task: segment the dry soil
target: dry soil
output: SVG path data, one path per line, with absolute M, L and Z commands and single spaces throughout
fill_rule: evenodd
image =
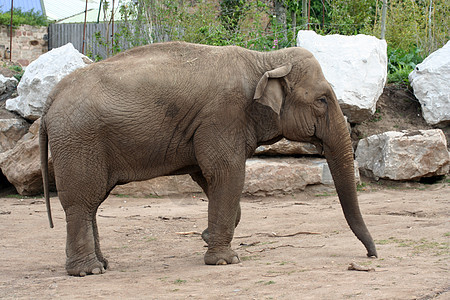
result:
M 450 183 L 446 180 L 432 185 L 416 184 L 389 186 L 372 183 L 360 188 L 359 197 L 365 220 L 378 248 L 379 258 L 366 258 L 364 248 L 351 232 L 346 224 L 336 195 L 331 192 L 309 190 L 301 193 L 279 197 L 242 198 L 242 220 L 236 231 L 232 246 L 240 255 L 241 263 L 227 266 L 206 266 L 203 262 L 205 246 L 198 233 L 207 225 L 207 203 L 201 195 L 194 195 L 166 198 L 142 198 L 110 197 L 102 205 L 97 215 L 103 251 L 111 265 L 105 274 L 82 277 L 68 276 L 65 271 L 65 225 L 64 214 L 57 198 L 52 198 L 55 228 L 49 229 L 43 198 L 0 197 L 0 299 L 73 299 L 77 298 L 106 299 L 450 299 L 450 223 Z M 350 263 L 375 271 L 363 271 L 347 270 Z

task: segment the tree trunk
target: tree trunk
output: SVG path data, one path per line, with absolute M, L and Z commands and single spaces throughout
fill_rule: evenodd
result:
M 286 13 L 286 9 L 283 4 L 283 1 L 277 0 L 275 0 L 274 3 L 274 7 L 276 19 L 277 22 L 281 25 L 283 37 L 283 42 L 287 42 L 287 24 Z

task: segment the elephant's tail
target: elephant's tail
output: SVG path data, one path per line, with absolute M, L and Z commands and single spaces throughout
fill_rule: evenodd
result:
M 41 119 L 39 134 L 39 144 L 40 152 L 41 170 L 43 179 L 43 183 L 44 195 L 46 204 L 47 212 L 50 228 L 54 228 L 52 218 L 49 195 L 49 179 L 48 156 L 48 138 L 46 124 L 45 124 L 44 115 Z

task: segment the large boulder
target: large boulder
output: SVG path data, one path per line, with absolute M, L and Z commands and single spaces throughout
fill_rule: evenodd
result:
M 42 192 L 42 177 L 40 168 L 39 141 L 39 127 L 40 121 L 38 120 L 30 127 L 28 133 L 24 135 L 12 149 L 0 154 L 0 167 L 3 174 L 11 184 L 13 184 L 19 194 L 24 195 L 35 195 Z M 49 161 L 50 181 L 52 187 L 54 187 L 54 179 L 52 161 L 50 157 Z
M 382 178 L 394 180 L 415 180 L 424 177 L 428 177 L 444 175 L 448 173 L 450 165 L 450 154 L 447 149 L 447 143 L 444 133 L 439 129 L 431 130 L 407 130 L 399 132 L 393 131 L 386 132 L 378 135 L 373 135 L 359 141 L 355 154 L 361 173 L 369 177 L 377 179 Z
M 309 185 L 330 185 L 334 184 L 327 164 L 325 159 L 317 158 L 252 158 L 246 161 L 246 173 L 243 193 L 250 195 L 274 195 L 290 193 L 303 190 Z M 164 196 L 176 194 L 197 193 L 202 191 L 198 185 L 187 175 L 173 176 L 161 177 L 145 181 L 128 183 L 128 184 L 115 187 L 111 194 L 118 195 L 122 194 L 141 197 L 157 195 Z M 359 182 L 359 171 L 355 160 L 355 177 Z
M 62 47 L 56 48 L 42 55 L 28 66 L 25 71 L 17 88 L 18 97 L 6 101 L 6 109 L 13 111 L 18 113 L 26 119 L 33 121 L 40 117 L 48 95 L 53 88 L 61 79 L 75 70 L 82 67 L 91 62 L 88 58 L 77 51 L 70 42 Z
M 5 110 L 0 109 L 0 153 L 4 152 L 13 148 L 20 139 L 27 133 L 30 126 L 25 120 L 16 115 Z
M 414 90 L 414 94 L 421 104 L 423 116 L 427 123 L 434 125 L 441 123 L 450 123 L 450 40 L 445 46 L 429 55 L 422 63 L 417 65 L 413 71 L 409 75 L 409 80 Z
M 387 78 L 387 45 L 384 40 L 380 40 L 372 36 L 362 35 L 351 36 L 335 35 L 322 36 L 317 34 L 313 31 L 305 31 L 301 30 L 298 34 L 297 39 L 297 46 L 300 46 L 312 52 L 321 65 L 325 78 L 329 81 L 333 88 L 343 111 L 351 123 L 361 123 L 375 113 L 376 107 L 376 103 L 383 91 Z

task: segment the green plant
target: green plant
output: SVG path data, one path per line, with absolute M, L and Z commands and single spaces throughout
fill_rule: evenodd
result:
M 15 78 L 19 81 L 20 81 L 24 73 L 24 71 L 22 67 L 18 65 L 14 65 L 6 67 L 16 73 L 12 76 Z M 4 63 L 3 67 L 7 66 Z
M 367 184 L 363 182 L 362 182 L 358 184 L 357 185 L 357 191 L 366 191 L 367 189 Z
M 183 284 L 187 282 L 187 280 L 177 279 L 173 282 L 176 284 Z
M 394 49 L 389 46 L 387 51 L 388 57 L 388 83 L 402 83 L 407 84 L 409 83 L 408 76 L 414 69 L 418 63 L 423 61 L 423 53 L 417 46 L 412 46 L 406 50 L 400 48 Z
M 13 28 L 24 24 L 34 26 L 48 26 L 49 22 L 45 16 L 39 12 L 34 12 L 33 10 L 23 13 L 21 9 L 13 9 Z M 11 11 L 5 12 L 0 13 L 0 25 L 10 25 L 11 17 Z

